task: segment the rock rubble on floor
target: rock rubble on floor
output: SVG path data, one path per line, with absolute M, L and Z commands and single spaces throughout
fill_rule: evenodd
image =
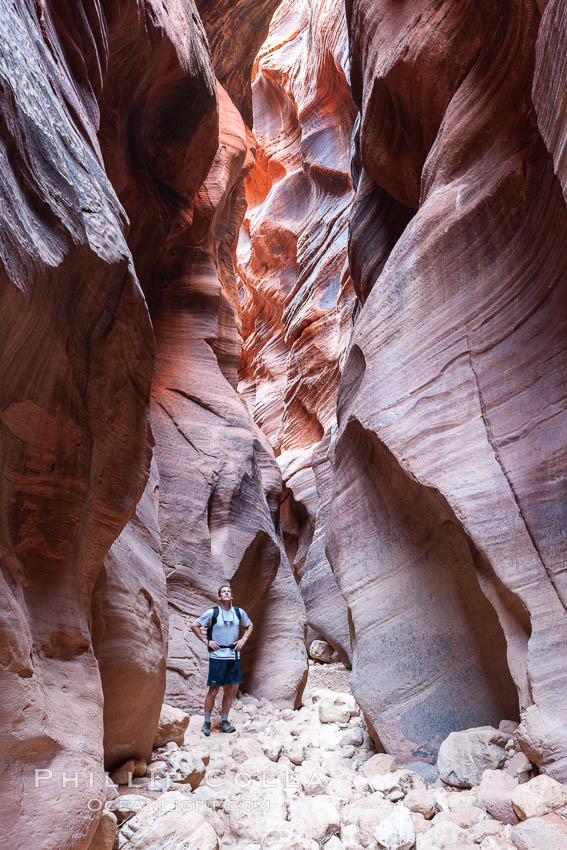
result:
M 439 770 L 447 778 L 430 784 L 416 771 L 398 763 L 391 755 L 376 752 L 360 711 L 351 694 L 316 688 L 298 711 L 278 708 L 266 700 L 245 695 L 234 704 L 231 719 L 238 729 L 233 735 L 221 734 L 214 719 L 211 738 L 205 740 L 200 732 L 201 716 L 184 717 L 166 733 L 178 738 L 155 749 L 145 777 L 130 775 L 128 784 L 119 786 L 117 799 L 107 801 L 105 815 L 91 850 L 278 850 L 469 850 L 567 850 L 567 787 L 544 775 L 531 776 L 532 766 L 516 775 L 517 753 L 513 730 L 488 727 L 466 730 L 449 737 L 441 749 Z M 183 741 L 177 734 L 180 727 L 186 728 Z M 457 776 L 461 787 L 451 786 Z

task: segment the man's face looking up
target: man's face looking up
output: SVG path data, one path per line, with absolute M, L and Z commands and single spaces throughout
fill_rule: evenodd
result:
M 219 591 L 219 599 L 224 603 L 230 603 L 233 597 L 231 588 L 228 586 L 223 586 Z

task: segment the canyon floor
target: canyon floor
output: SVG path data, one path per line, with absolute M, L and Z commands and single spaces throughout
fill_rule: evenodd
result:
M 452 765 L 457 774 L 483 776 L 478 785 L 457 789 L 443 783 L 432 766 L 414 763 L 411 767 L 398 765 L 392 756 L 376 752 L 359 708 L 349 690 L 349 672 L 341 663 L 311 664 L 302 707 L 296 711 L 244 694 L 235 701 L 230 718 L 237 732 L 225 735 L 218 730 L 218 718 L 214 718 L 210 738 L 201 735 L 202 715 L 185 715 L 178 709 L 164 707 L 157 735 L 171 739 L 155 750 L 145 776 L 135 777 L 146 766 L 128 763 L 111 777 L 126 784 L 109 785 L 107 805 L 91 850 L 214 850 L 225 848 L 241 850 L 358 850 L 365 847 L 398 850 L 561 850 L 567 847 L 567 788 L 544 775 L 534 777 L 523 755 L 515 751 L 513 733 L 504 720 L 499 734 L 506 743 L 503 756 L 494 757 L 497 747 L 484 744 L 461 749 L 462 764 Z M 513 771 L 519 756 L 524 767 Z M 481 770 L 484 764 L 500 768 Z

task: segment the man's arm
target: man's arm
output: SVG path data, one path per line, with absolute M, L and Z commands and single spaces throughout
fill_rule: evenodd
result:
M 234 648 L 238 651 L 242 650 L 246 642 L 249 638 L 253 630 L 253 623 L 250 621 L 242 637 L 235 643 Z
M 206 633 L 204 633 L 203 628 L 199 620 L 195 620 L 190 626 L 191 630 L 199 640 L 200 640 L 209 648 L 213 650 L 219 649 L 220 645 L 216 641 L 212 640 L 209 642 L 207 639 Z

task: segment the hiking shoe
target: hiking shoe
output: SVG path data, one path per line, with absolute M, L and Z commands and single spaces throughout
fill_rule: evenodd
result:
M 201 731 L 206 737 L 210 736 L 211 732 L 211 727 L 210 723 L 205 722 L 202 727 Z
M 236 727 L 234 726 L 227 720 L 228 721 L 221 721 L 219 725 L 219 729 L 221 732 L 228 733 L 232 733 L 236 731 Z

